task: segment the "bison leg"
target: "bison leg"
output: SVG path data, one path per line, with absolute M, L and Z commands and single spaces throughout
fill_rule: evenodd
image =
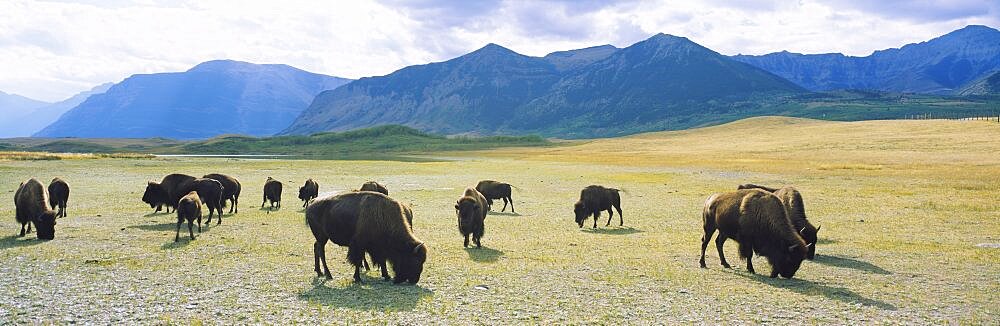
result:
M 716 244 L 721 263 L 722 266 L 726 268 L 731 268 L 726 259 L 724 253 L 723 246 L 727 238 L 725 235 L 721 233 L 716 237 Z
M 193 219 L 188 219 L 188 224 L 190 239 L 194 241 L 195 237 L 193 233 L 193 227 L 194 219 L 192 218 Z
M 466 247 L 466 249 L 469 245 L 469 234 L 465 234 L 464 239 L 464 247 Z M 23 236 L 23 233 L 22 234 Z
M 508 204 L 508 199 L 505 197 L 500 198 L 503 200 L 504 204 L 504 205 L 501 211 L 504 212 Z
M 381 273 L 382 278 L 387 281 L 391 280 L 391 278 L 388 273 L 387 270 L 387 266 L 385 261 L 381 261 L 379 265 L 380 265 Z
M 610 226 L 610 223 L 614 215 L 613 211 L 610 207 L 608 210 L 609 215 L 608 220 L 605 227 Z
M 510 203 L 512 211 L 512 213 L 515 213 L 514 207 L 514 203 L 511 197 L 509 196 L 507 196 L 507 199 Z
M 27 233 L 31 233 L 32 231 L 32 226 L 34 222 L 33 221 L 29 221 L 27 224 Z
M 24 236 L 26 235 L 25 227 L 26 226 L 24 225 L 28 223 L 22 223 L 20 232 L 19 236 L 23 237 Z
M 223 206 L 220 201 L 220 203 L 216 208 L 219 214 L 218 219 L 217 225 L 221 225 L 223 214 Z
M 353 244 L 348 248 L 348 260 L 355 268 L 354 277 L 354 281 L 358 283 L 362 283 L 360 276 L 360 270 L 362 266 L 365 259 L 365 251 L 360 249 L 360 246 Z
M 752 274 L 756 274 L 752 264 L 753 252 L 752 246 L 749 244 L 754 242 L 752 239 L 742 238 L 740 239 L 739 252 L 740 256 L 747 261 L 747 271 Z
M 777 269 L 773 266 L 772 265 L 772 270 L 770 276 L 770 278 L 777 278 L 778 274 L 778 273 Z
M 702 238 L 701 253 L 701 257 L 699 262 L 701 268 L 706 268 L 705 257 L 705 253 L 709 242 L 712 236 L 715 232 L 715 228 L 705 228 L 705 233 Z M 721 233 L 720 236 L 721 238 Z
M 620 226 L 623 226 L 623 216 L 622 211 L 620 207 L 621 206 L 614 206 L 614 207 L 618 212 L 619 217 L 620 221 Z
M 481 244 L 480 241 L 482 234 L 474 234 L 473 239 L 474 242 L 477 248 L 481 248 Z
M 200 234 L 202 231 L 202 218 L 200 214 L 197 217 L 198 229 Z
M 321 277 L 325 275 L 320 268 L 320 257 L 324 250 L 325 241 L 316 240 L 314 244 L 314 270 L 317 274 L 317 277 Z
M 179 231 L 182 224 L 183 220 L 182 218 L 178 218 L 178 219 L 175 236 L 175 242 L 178 242 L 179 240 Z

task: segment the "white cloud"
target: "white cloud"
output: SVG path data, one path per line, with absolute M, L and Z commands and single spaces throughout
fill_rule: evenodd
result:
M 493 41 L 527 55 L 543 55 L 549 52 L 609 43 L 622 47 L 659 32 L 684 36 L 724 54 L 759 54 L 783 50 L 808 53 L 837 52 L 864 56 L 875 50 L 926 40 L 975 22 L 996 27 L 1000 22 L 998 5 L 988 0 L 937 0 L 886 7 L 838 0 L 763 1 L 606 1 L 526 0 L 464 2 L 423 0 L 345 1 L 125 1 L 16 1 L 0 1 L 0 90 L 54 102 L 103 82 L 117 82 L 132 74 L 186 70 L 199 62 L 226 58 L 261 63 L 285 63 L 310 71 L 351 78 L 386 74 L 408 65 L 447 60 Z

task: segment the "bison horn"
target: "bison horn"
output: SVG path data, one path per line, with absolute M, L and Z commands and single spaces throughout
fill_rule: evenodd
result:
M 795 248 L 799 246 L 799 244 L 795 244 L 788 247 L 789 252 L 794 251 Z
M 821 226 L 820 226 L 816 228 L 817 233 L 820 229 L 821 227 Z
M 417 254 L 420 248 L 424 246 L 424 244 L 422 243 L 420 243 L 416 245 L 413 250 L 413 254 Z
M 799 232 L 800 234 L 804 232 L 806 229 L 806 227 L 802 227 Z
M 813 246 L 814 244 L 815 243 L 810 243 L 806 245 L 806 248 L 809 248 Z

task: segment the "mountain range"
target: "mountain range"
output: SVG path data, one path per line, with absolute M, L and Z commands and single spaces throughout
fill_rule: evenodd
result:
M 277 64 L 256 64 L 227 60 L 217 60 L 202 63 L 184 72 L 133 75 L 114 85 L 104 93 L 92 96 L 34 135 L 40 137 L 138 138 L 157 137 L 180 139 L 207 138 L 222 134 L 239 134 L 255 136 L 269 136 L 288 126 L 317 94 L 324 90 L 335 88 L 351 80 L 307 72 L 290 66 Z
M 1000 94 L 1000 31 L 989 27 L 972 25 L 927 41 L 879 51 L 861 58 L 836 54 L 801 54 L 782 52 L 760 55 L 724 56 L 683 37 L 659 34 L 624 48 L 606 45 L 556 52 L 541 57 L 525 56 L 494 43 L 450 60 L 406 67 L 384 76 L 366 77 L 356 81 L 304 71 L 290 66 L 222 60 L 204 62 L 184 72 L 134 75 L 110 87 L 104 86 L 54 105 L 0 92 L 0 123 L 14 121 L 0 137 L 24 136 L 36 129 L 38 137 L 161 137 L 179 139 L 203 139 L 225 134 L 256 136 L 297 135 L 397 124 L 442 134 L 533 134 L 571 138 L 614 136 L 645 131 L 691 128 L 756 115 L 785 115 L 834 119 L 886 119 L 947 109 L 951 115 L 989 112 L 994 95 Z M 930 94 L 907 100 L 908 95 L 884 94 Z M 46 127 L 30 126 L 56 120 Z

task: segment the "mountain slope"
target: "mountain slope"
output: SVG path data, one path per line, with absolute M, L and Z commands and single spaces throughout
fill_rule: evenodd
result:
M 30 126 L 26 126 L 22 123 L 25 118 L 33 115 L 37 110 L 51 104 L 46 102 L 36 100 L 15 94 L 10 94 L 0 91 L 0 138 L 6 138 L 28 136 L 34 131 Z
M 697 104 L 712 101 L 723 102 L 770 94 L 792 94 L 804 91 L 800 87 L 760 69 L 730 59 L 683 38 L 660 34 L 624 49 L 607 46 L 553 53 L 543 58 L 524 56 L 494 44 L 449 61 L 405 68 L 386 76 L 366 78 L 320 95 L 284 133 L 297 134 L 344 130 L 387 124 L 401 124 L 436 133 L 496 133 L 512 131 L 571 137 L 592 136 L 596 134 L 577 134 L 566 125 L 582 126 L 581 120 L 590 120 L 587 124 L 609 126 L 596 131 L 600 135 L 639 131 L 643 128 L 664 128 L 663 124 L 650 127 L 648 119 L 654 120 L 704 108 Z
M 96 86 L 89 90 L 81 92 L 65 100 L 42 107 L 38 108 L 29 115 L 20 119 L 17 125 L 21 130 L 19 136 L 24 137 L 30 136 L 56 121 L 66 112 L 80 104 L 92 95 L 104 93 L 114 84 L 112 82 Z
M 839 54 L 821 54 L 809 55 L 785 52 L 773 53 L 761 56 L 739 55 L 732 57 L 736 60 L 748 63 L 776 74 L 810 90 L 819 91 L 842 89 L 873 89 L 887 91 L 950 94 L 962 86 L 1000 68 L 1000 31 L 986 26 L 971 25 L 928 41 L 875 52 L 867 57 L 852 57 Z
M 162 137 L 181 139 L 206 138 L 222 134 L 243 134 L 257 136 L 271 135 L 285 127 L 304 109 L 315 95 L 324 90 L 335 88 L 348 82 L 346 79 L 311 73 L 285 65 L 262 65 L 226 60 L 219 60 L 202 63 L 185 72 L 134 75 L 113 86 L 106 93 L 92 96 L 78 106 L 67 112 L 57 121 L 34 135 L 40 137 L 111 137 L 115 138 Z
M 1000 95 L 1000 71 L 998 71 L 979 79 L 969 83 L 958 90 L 957 94 L 964 96 L 998 95 Z

